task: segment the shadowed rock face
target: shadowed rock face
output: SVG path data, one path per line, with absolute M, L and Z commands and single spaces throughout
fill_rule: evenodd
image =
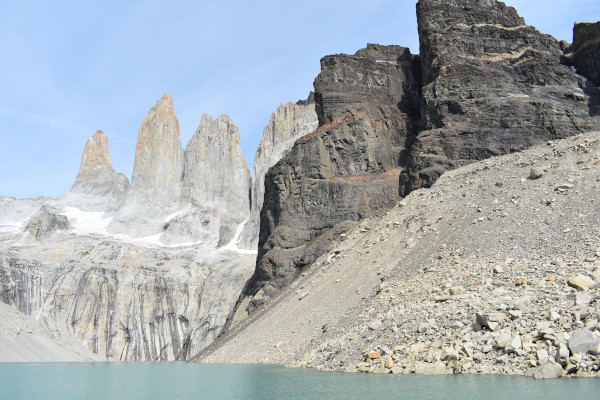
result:
M 262 208 L 264 196 L 264 178 L 267 171 L 290 151 L 297 139 L 314 131 L 318 125 L 313 93 L 308 99 L 294 104 L 290 102 L 280 106 L 271 116 L 265 128 L 255 156 L 254 162 L 252 184 L 252 201 L 250 217 L 242 233 L 240 247 L 252 249 L 257 249 L 260 224 L 260 212 Z
M 430 186 L 445 171 L 478 160 L 523 149 L 550 139 L 561 138 L 591 129 L 592 125 L 588 112 L 586 95 L 581 87 L 581 78 L 569 68 L 561 64 L 561 51 L 558 41 L 550 36 L 539 33 L 534 27 L 526 25 L 515 9 L 494 0 L 420 0 L 417 9 L 423 77 L 422 116 L 420 131 L 411 149 L 401 181 L 401 194 L 405 195 L 416 188 Z
M 246 289 L 246 293 L 253 295 L 263 287 L 268 294 L 288 284 L 299 269 L 310 264 L 328 248 L 332 235 L 338 234 L 358 220 L 390 208 L 398 199 L 398 179 L 402 153 L 407 139 L 418 124 L 418 60 L 404 47 L 370 45 L 354 55 L 338 55 L 325 57 L 321 61 L 322 71 L 315 81 L 315 99 L 320 128 L 298 140 L 289 154 L 269 170 L 265 177 L 265 193 L 260 222 L 259 252 L 256 270 Z
M 142 123 L 139 131 L 132 178 L 124 200 L 118 207 L 113 219 L 108 228 L 111 233 L 123 233 L 132 236 L 144 236 L 159 233 L 162 229 L 164 217 L 168 216 L 172 211 L 174 205 L 178 202 L 182 187 L 183 165 L 183 150 L 180 139 L 179 124 L 173 110 L 172 96 L 165 94 L 150 111 Z
M 124 175 L 114 171 L 109 152 L 107 136 L 103 132 L 99 130 L 87 141 L 81 160 L 80 168 L 74 183 L 69 193 L 61 198 L 62 202 L 76 205 L 80 208 L 87 211 L 104 211 L 110 208 L 123 197 L 129 184 L 128 178 Z
M 264 294 L 269 295 L 288 284 L 301 269 L 327 250 L 327 240 L 349 228 L 355 221 L 389 209 L 399 198 L 418 188 L 431 186 L 443 172 L 478 160 L 521 150 L 536 144 L 590 130 L 594 125 L 591 100 L 583 89 L 584 79 L 562 63 L 563 55 L 558 41 L 526 24 L 513 8 L 495 0 L 421 0 L 417 6 L 421 57 L 413 56 L 403 47 L 370 45 L 353 56 L 339 55 L 324 57 L 321 62 L 322 71 L 315 81 L 315 96 L 319 127 L 316 131 L 298 140 L 289 154 L 269 170 L 265 178 L 265 196 L 262 210 L 257 267 L 242 296 L 255 297 L 246 309 L 251 310 L 261 302 Z
M 594 23 L 585 23 L 575 24 L 574 29 L 574 35 L 573 44 L 568 51 L 574 53 L 572 61 L 576 68 L 578 73 L 593 81 L 596 85 L 600 86 L 600 22 Z

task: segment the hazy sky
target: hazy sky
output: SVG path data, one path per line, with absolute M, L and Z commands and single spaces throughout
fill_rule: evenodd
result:
M 329 54 L 354 52 L 369 43 L 405 45 L 417 54 L 418 42 L 414 0 L 188 1 L 28 1 L 2 0 L 0 19 L 0 195 L 17 197 L 60 196 L 69 190 L 76 176 L 85 142 L 96 130 L 101 129 L 108 135 L 111 156 L 116 170 L 131 176 L 138 129 L 147 112 L 164 93 L 173 95 L 175 112 L 179 119 L 183 147 L 194 133 L 203 113 L 216 117 L 226 112 L 240 129 L 243 153 L 251 168 L 255 151 L 270 115 L 282 103 L 306 98 L 320 69 L 319 58 Z M 529 23 L 559 39 L 572 40 L 572 23 L 600 21 L 600 0 L 508 0 Z

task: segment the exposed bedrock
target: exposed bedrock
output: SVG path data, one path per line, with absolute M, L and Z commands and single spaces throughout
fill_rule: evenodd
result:
M 404 47 L 371 45 L 353 55 L 327 56 L 321 60 L 321 72 L 314 82 L 319 129 L 298 140 L 289 154 L 269 170 L 265 178 L 265 196 L 262 211 L 256 271 L 244 290 L 238 306 L 250 311 L 287 284 L 327 248 L 327 237 L 341 233 L 362 218 L 387 210 L 412 190 L 430 186 L 446 171 L 478 160 L 522 150 L 533 145 L 591 130 L 595 125 L 593 101 L 588 92 L 585 79 L 564 63 L 564 55 L 557 40 L 526 24 L 513 8 L 495 0 L 420 0 L 417 6 L 421 56 L 414 56 Z
M 124 199 L 117 207 L 114 217 L 108 227 L 109 232 L 114 233 L 126 234 L 133 237 L 146 236 L 161 232 L 165 218 L 174 211 L 181 193 L 184 161 L 183 150 L 180 138 L 179 123 L 173 109 L 172 96 L 165 94 L 149 112 L 140 126 L 136 149 L 132 179 Z
M 228 115 L 221 115 L 216 120 L 204 114 L 197 130 L 186 146 L 182 196 L 182 202 L 188 201 L 196 206 L 208 207 L 220 210 L 239 222 L 243 222 L 247 218 L 250 211 L 250 173 L 241 150 L 239 130 Z
M 575 24 L 574 29 L 573 45 L 568 49 L 572 63 L 576 68 L 578 73 L 588 78 L 598 86 L 600 86 L 600 21 L 595 23 L 583 23 Z
M 62 232 L 67 233 L 72 230 L 72 227 L 65 215 L 60 214 L 59 210 L 49 205 L 43 205 L 37 212 L 24 223 L 24 230 L 27 234 L 27 240 L 42 241 Z
M 143 248 L 110 240 L 71 237 L 53 241 L 3 249 L 0 253 L 0 301 L 7 303 L 30 317 L 54 321 L 66 332 L 73 334 L 92 351 L 108 359 L 128 361 L 172 360 L 185 360 L 212 342 L 221 329 L 245 282 L 251 273 L 255 257 L 224 252 L 199 256 L 197 249 L 177 250 Z M 46 257 L 50 251 L 53 257 Z
M 430 186 L 445 171 L 477 160 L 521 150 L 532 145 L 590 130 L 593 126 L 588 109 L 588 97 L 582 88 L 584 80 L 567 66 L 561 64 L 562 53 L 558 41 L 550 36 L 539 33 L 533 26 L 528 26 L 514 9 L 494 0 L 420 0 L 417 9 L 423 81 L 421 126 L 401 178 L 401 194 L 405 195 L 415 188 Z
M 320 128 L 296 141 L 293 149 L 266 174 L 264 202 L 260 217 L 259 251 L 256 270 L 246 287 L 245 294 L 254 295 L 263 287 L 266 294 L 271 294 L 289 283 L 301 268 L 309 265 L 328 249 L 332 235 L 346 230 L 354 222 L 392 207 L 398 201 L 398 180 L 402 156 L 407 139 L 414 135 L 418 118 L 418 60 L 404 47 L 370 45 L 356 54 L 327 56 L 321 60 L 322 71 L 315 81 L 315 99 Z
M 264 196 L 264 178 L 268 170 L 289 152 L 297 139 L 314 131 L 318 127 L 317 115 L 315 111 L 314 94 L 311 92 L 308 99 L 294 103 L 289 102 L 280 106 L 271 116 L 263 131 L 263 135 L 255 155 L 252 182 L 251 210 L 250 217 L 243 230 L 239 246 L 250 249 L 257 249 L 258 241 L 260 225 L 260 212 L 262 208 Z
M 124 196 L 130 181 L 125 175 L 115 172 L 112 163 L 109 153 L 108 138 L 102 131 L 98 130 L 92 137 L 87 140 L 81 159 L 81 165 L 71 190 L 65 195 L 58 199 L 58 205 L 71 205 L 86 211 L 107 211 Z

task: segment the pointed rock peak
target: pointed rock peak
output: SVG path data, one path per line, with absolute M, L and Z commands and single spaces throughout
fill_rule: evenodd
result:
M 99 129 L 92 137 L 87 140 L 84 151 L 82 156 L 80 169 L 93 169 L 99 166 L 104 166 L 113 169 L 112 161 L 109 154 L 108 139 L 106 135 Z
M 179 133 L 179 123 L 177 118 L 174 112 L 173 101 L 172 96 L 168 94 L 164 94 L 162 98 L 158 100 L 155 106 L 149 111 L 148 115 L 144 121 L 142 125 L 149 119 L 169 120 L 169 119 L 174 121 L 178 135 Z
M 163 106 L 173 108 L 173 100 L 171 95 L 165 93 L 162 98 L 157 101 L 157 107 Z
M 92 137 L 87 140 L 82 156 L 80 168 L 74 183 L 70 191 L 67 195 L 63 196 L 63 200 L 73 202 L 79 208 L 92 211 L 106 210 L 113 202 L 124 194 L 129 182 L 126 176 L 115 172 L 113 166 L 109 153 L 108 138 L 100 129 Z M 97 197 L 96 199 L 86 198 L 76 198 L 72 197 L 82 194 Z
M 235 139 L 239 144 L 240 138 L 239 130 L 232 120 L 227 114 L 223 114 L 215 119 L 207 114 L 203 114 L 201 121 L 194 136 L 190 141 L 202 141 L 206 140 L 211 141 L 217 141 L 221 139 L 226 139 L 228 140 Z

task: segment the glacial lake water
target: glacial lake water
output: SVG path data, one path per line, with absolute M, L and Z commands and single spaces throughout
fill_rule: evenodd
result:
M 23 399 L 79 399 L 162 399 L 259 399 L 263 400 L 276 399 L 296 400 L 301 399 L 540 399 L 600 399 L 600 379 L 570 379 L 539 381 L 527 378 L 500 376 L 462 376 L 458 375 L 440 376 L 349 374 L 323 372 L 301 369 L 292 369 L 271 365 L 212 365 L 176 363 L 0 363 L 0 400 Z

